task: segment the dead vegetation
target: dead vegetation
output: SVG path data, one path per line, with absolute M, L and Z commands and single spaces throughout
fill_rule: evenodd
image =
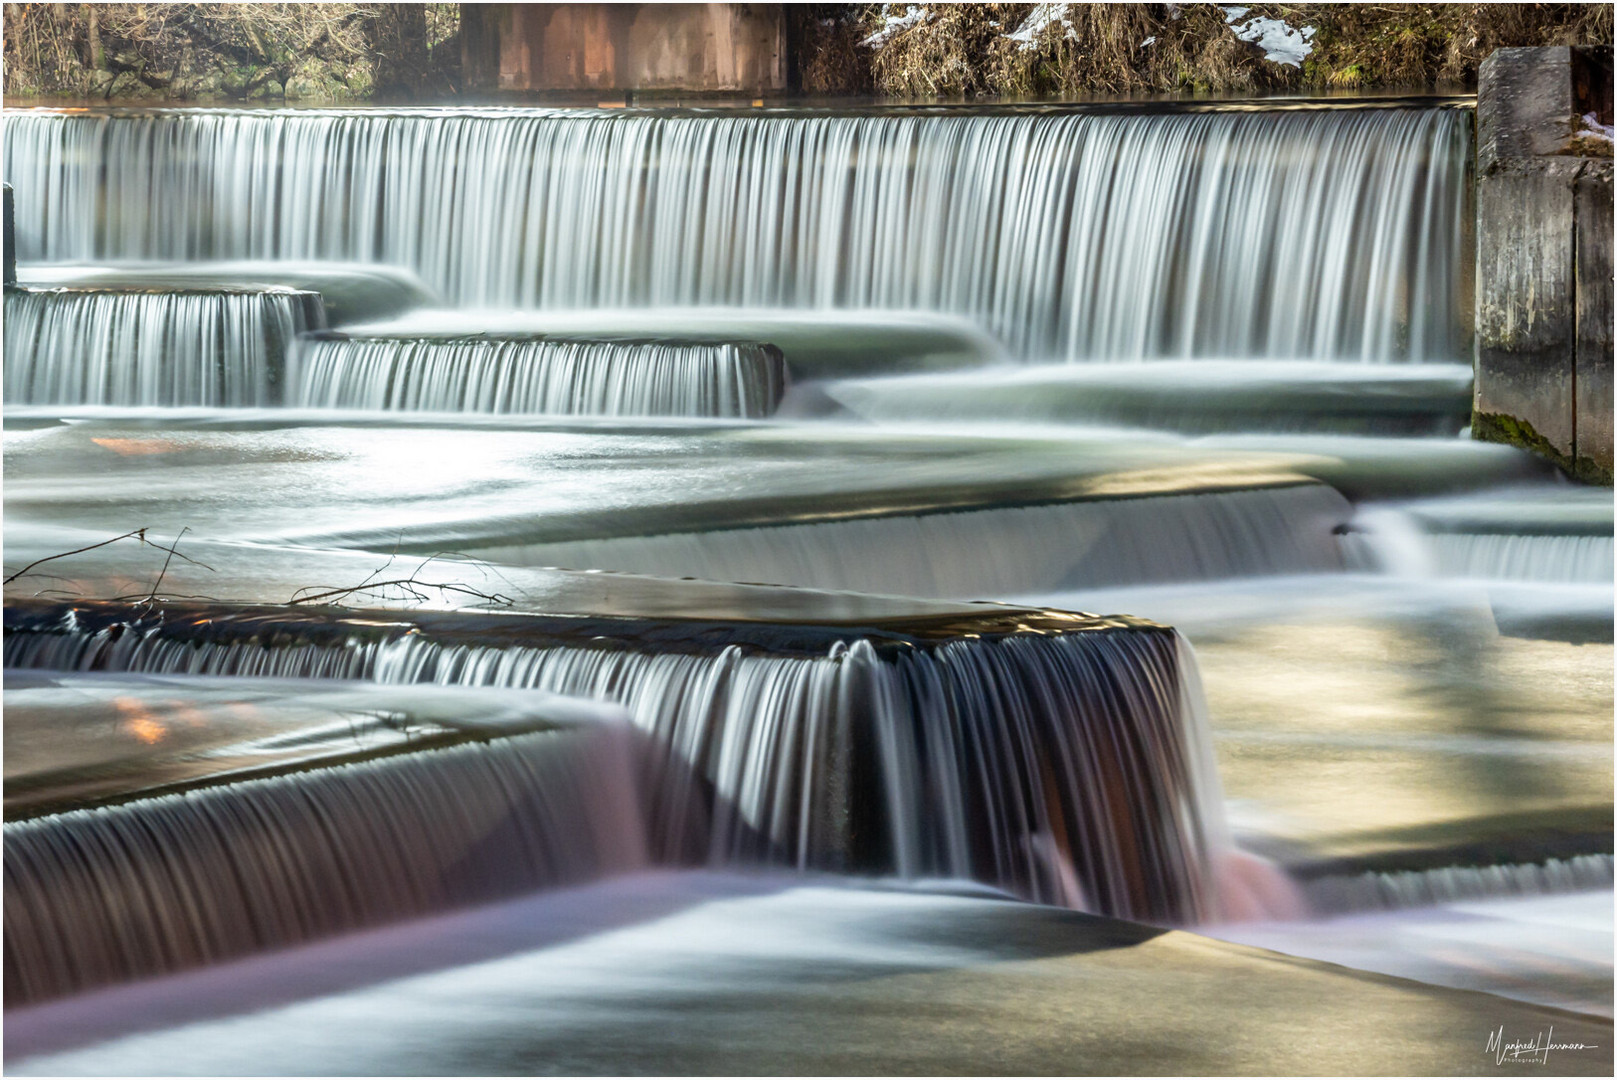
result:
M 174 559 L 216 574 L 216 569 L 178 549 L 189 529 L 184 526 L 171 544 L 165 545 L 149 537 L 150 527 L 139 528 L 84 546 L 38 558 L 6 576 L 1 584 L 8 586 L 25 578 L 37 579 L 34 583 L 57 582 L 74 587 L 64 588 L 49 586 L 34 592 L 32 596 L 116 603 L 131 603 L 144 607 L 175 600 L 204 600 L 225 603 L 218 597 L 199 594 L 166 594 L 161 591 Z M 396 550 L 360 582 L 349 586 L 303 586 L 286 601 L 286 606 L 347 607 L 352 602 L 387 605 L 396 604 L 474 600 L 473 608 L 510 608 L 516 603 L 512 596 L 479 588 L 459 579 L 432 580 L 426 573 L 436 564 L 440 572 L 449 567 L 475 572 L 485 580 L 491 576 L 511 584 L 495 565 L 460 552 L 438 552 L 419 561 L 407 575 L 392 577 L 384 576 L 400 558 Z M 166 555 L 151 586 L 143 592 L 104 597 L 83 596 L 73 578 L 39 571 L 42 566 L 126 541 L 158 550 Z
M 790 81 L 810 95 L 869 95 L 874 89 L 870 50 L 861 47 L 860 41 L 868 33 L 863 24 L 864 6 L 847 4 L 793 4 L 786 7 L 789 61 L 796 67 Z
M 420 562 L 411 573 L 403 577 L 386 578 L 382 576 L 398 558 L 396 553 L 355 586 L 333 587 L 308 586 L 295 591 L 287 605 L 345 606 L 344 601 L 352 600 L 426 602 L 435 594 L 439 600 L 467 597 L 480 601 L 475 607 L 512 607 L 516 601 L 504 594 L 480 590 L 460 581 L 429 581 L 422 576 L 432 563 L 446 561 L 464 564 L 483 573 L 503 577 L 494 565 L 456 552 L 439 552 Z
M 1291 19 L 1318 22 L 1315 51 L 1305 69 L 1311 85 L 1339 87 L 1428 85 L 1474 85 L 1480 63 L 1497 48 L 1528 46 L 1612 44 L 1613 10 L 1609 4 L 1431 4 L 1409 5 L 1312 4 L 1277 8 Z
M 107 99 L 236 100 L 279 99 L 338 100 L 452 94 L 458 79 L 458 4 L 256 3 L 82 4 L 6 4 L 4 10 L 5 91 L 7 95 Z
M 1611 43 L 1612 6 L 1604 4 L 1257 4 L 1243 10 L 1211 4 L 1127 4 L 925 3 L 787 5 L 785 16 L 793 83 L 809 96 L 884 94 L 898 98 L 1058 97 L 1150 93 L 1227 93 L 1464 87 L 1474 83 L 1480 62 L 1497 47 Z M 8 95 L 102 99 L 241 100 L 279 99 L 311 101 L 445 99 L 459 90 L 459 4 L 304 3 L 6 4 L 4 18 L 5 91 Z M 1261 48 L 1236 36 L 1235 26 L 1261 16 L 1312 29 L 1309 54 L 1298 67 L 1267 60 Z
M 1591 4 L 1258 4 L 1239 9 L 1210 4 L 930 4 L 863 5 L 859 10 L 860 58 L 869 65 L 871 85 L 880 93 L 902 98 L 1080 96 L 1094 94 L 1186 92 L 1215 93 L 1291 90 L 1456 88 L 1474 84 L 1478 66 L 1496 47 L 1611 43 L 1612 6 Z M 1298 67 L 1269 60 L 1257 45 L 1237 38 L 1235 27 L 1259 17 L 1281 20 L 1296 30 L 1311 26 L 1310 53 Z M 835 63 L 801 62 L 806 92 L 830 91 L 809 81 L 812 73 L 826 68 L 841 85 L 859 81 L 839 51 Z

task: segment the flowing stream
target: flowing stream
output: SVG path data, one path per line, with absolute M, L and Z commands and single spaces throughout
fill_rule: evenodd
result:
M 18 256 L 48 276 L 169 263 L 252 275 L 250 285 L 25 284 L 5 297 L 7 544 L 6 668 L 21 685 L 47 671 L 170 680 L 169 724 L 186 724 L 185 679 L 215 696 L 248 679 L 357 680 L 410 692 L 526 687 L 622 708 L 618 717 L 542 731 L 471 731 L 381 755 L 8 819 L 5 829 L 7 1003 L 24 1004 L 295 946 L 318 951 L 391 923 L 665 865 L 901 879 L 1176 927 L 1268 918 L 1290 951 L 1329 956 L 1330 915 L 1610 890 L 1612 505 L 1609 492 L 1573 490 L 1527 454 L 1460 439 L 1470 411 L 1472 115 L 1441 106 L 1108 113 L 1104 110 L 632 111 L 531 109 L 17 111 L 6 116 L 5 177 L 16 189 Z M 393 267 L 377 319 L 329 328 L 308 260 Z M 1413 968 L 1379 956 L 1376 969 L 1469 986 L 1435 953 Z M 158 746 L 166 729 L 125 701 L 118 731 Z M 436 632 L 421 610 L 475 608 L 471 631 Z

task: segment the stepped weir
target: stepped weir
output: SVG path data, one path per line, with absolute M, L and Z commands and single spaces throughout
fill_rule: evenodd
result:
M 1216 903 L 1207 884 L 1209 777 L 1182 668 L 1189 660 L 1173 631 L 1136 621 L 1017 611 L 930 618 L 881 633 L 824 627 L 499 617 L 415 616 L 359 632 L 292 611 L 170 608 L 161 619 L 132 620 L 120 605 L 57 607 L 9 606 L 6 666 L 38 669 L 373 680 L 385 683 L 521 687 L 618 704 L 684 767 L 656 783 L 660 847 L 677 848 L 692 806 L 708 805 L 712 832 L 702 848 L 715 860 L 982 880 L 1031 898 L 1135 917 L 1186 921 L 1210 912 Z
M 154 1023 L 124 993 L 208 1012 L 195 988 L 362 955 L 388 971 L 462 960 L 407 957 L 416 942 L 469 934 L 477 960 L 566 965 L 498 921 L 676 873 L 731 891 L 828 881 L 1062 917 L 1061 964 L 1095 949 L 1124 971 L 1158 928 L 1411 908 L 1609 887 L 1610 836 L 1588 826 L 1611 794 L 1583 778 L 1609 695 L 1587 671 L 1610 589 L 1610 503 L 1567 496 L 1519 453 L 1456 443 L 1472 391 L 1472 120 L 1463 101 L 1422 105 L 760 109 L 26 110 L 7 115 L 5 171 L 15 193 L 20 286 L 6 290 L 6 988 L 8 1009 L 54 1050 Z M 1587 697 L 1536 727 L 1521 714 L 1535 663 Z M 1558 846 L 1477 857 L 1518 813 L 1542 815 Z M 1379 803 L 1350 834 L 1338 787 Z M 1516 759 L 1581 763 L 1576 777 L 1518 771 Z M 902 920 L 879 931 L 914 975 Z
M 1189 652 L 1173 631 L 1138 621 L 1012 610 L 899 620 L 883 631 L 828 626 L 428 614 L 339 626 L 296 610 L 167 605 L 159 615 L 133 618 L 126 605 L 7 605 L 6 668 L 326 680 L 534 689 L 622 706 L 649 747 L 632 758 L 593 735 L 522 735 L 32 818 L 6 825 L 8 988 L 18 1002 L 485 899 L 659 860 L 977 880 L 1030 900 L 1150 921 L 1191 922 L 1220 912 L 1215 871 L 1228 846 Z M 208 912 L 203 924 L 173 920 L 179 909 Z

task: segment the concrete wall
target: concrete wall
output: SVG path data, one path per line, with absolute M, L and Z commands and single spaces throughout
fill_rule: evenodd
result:
M 785 16 L 780 4 L 583 4 L 468 4 L 462 6 L 463 72 L 467 89 L 473 92 L 518 92 L 670 90 L 762 94 L 786 90 Z
M 1499 49 L 1482 65 L 1478 101 L 1476 334 L 1477 362 L 1472 432 L 1479 438 L 1515 443 L 1539 452 L 1581 479 L 1612 483 L 1612 227 L 1613 171 L 1610 141 L 1591 136 L 1579 117 L 1592 111 L 1611 124 L 1611 50 L 1563 48 Z

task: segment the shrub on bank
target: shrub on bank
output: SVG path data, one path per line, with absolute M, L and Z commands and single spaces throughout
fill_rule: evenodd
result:
M 865 4 L 857 10 L 862 58 L 877 92 L 900 97 L 1081 95 L 1138 92 L 1206 92 L 1474 86 L 1479 63 L 1497 47 L 1611 43 L 1613 19 L 1610 4 L 1259 4 L 1250 6 L 1203 4 L 957 4 Z M 804 89 L 819 90 L 808 82 L 814 67 L 804 62 Z
M 458 80 L 458 4 L 259 3 L 106 4 L 7 4 L 4 13 L 5 92 L 9 95 L 125 100 L 249 100 L 272 99 L 337 101 L 452 94 Z

